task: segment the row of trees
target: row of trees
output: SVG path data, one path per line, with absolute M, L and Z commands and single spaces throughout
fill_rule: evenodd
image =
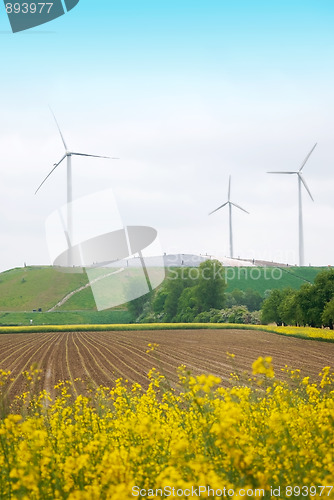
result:
M 321 272 L 317 275 L 313 284 L 306 283 L 298 290 L 287 288 L 280 290 L 276 289 L 271 291 L 269 296 L 264 302 L 262 308 L 262 314 L 261 318 L 262 322 L 267 324 L 272 322 L 285 325 L 295 325 L 316 327 L 320 327 L 324 326 L 333 329 L 334 319 L 334 270 L 330 269 Z
M 266 324 L 271 323 L 318 327 L 325 326 L 333 329 L 334 319 L 334 269 L 325 270 L 319 273 L 315 279 L 314 284 L 306 283 L 298 290 L 290 288 L 272 290 L 266 294 L 268 298 L 264 300 L 259 293 L 251 289 L 244 291 L 236 289 L 227 294 L 224 268 L 218 260 L 209 260 L 200 264 L 199 268 L 181 268 L 169 270 L 167 278 L 159 289 L 135 300 L 128 304 L 129 309 L 136 321 L 141 322 L 217 322 Z
M 226 293 L 225 271 L 221 263 L 216 260 L 206 260 L 197 268 L 180 268 L 170 270 L 166 280 L 157 292 L 153 292 L 130 303 L 129 308 L 137 321 L 148 322 L 222 322 L 259 323 L 259 314 L 254 313 L 260 309 L 263 299 L 259 293 L 251 289 L 246 291 L 234 290 L 230 293 Z
M 196 317 L 203 312 L 212 309 L 220 309 L 224 306 L 226 285 L 223 266 L 218 260 L 209 260 L 200 264 L 199 268 L 181 268 L 171 270 L 163 285 L 156 294 L 151 303 L 151 318 L 155 320 L 165 322 L 189 322 L 196 321 Z

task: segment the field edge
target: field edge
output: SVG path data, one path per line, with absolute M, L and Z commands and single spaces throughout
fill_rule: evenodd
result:
M 186 330 L 201 329 L 206 330 L 211 329 L 246 330 L 263 331 L 280 335 L 311 340 L 334 343 L 334 330 L 306 327 L 291 327 L 242 324 L 218 323 L 142 323 L 140 324 L 89 324 L 67 325 L 43 325 L 21 326 L 12 326 L 0 327 L 0 334 L 30 333 L 65 332 L 120 331 L 163 330 Z

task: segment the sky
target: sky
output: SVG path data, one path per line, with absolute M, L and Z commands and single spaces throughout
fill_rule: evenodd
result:
M 85 153 L 118 157 L 114 160 L 73 158 L 73 186 L 75 200 L 87 196 L 87 204 L 102 191 L 111 190 L 124 225 L 151 226 L 157 230 L 162 252 L 207 254 L 221 258 L 229 254 L 227 207 L 209 216 L 210 212 L 227 201 L 228 179 L 231 174 L 231 199 L 250 213 L 233 210 L 234 257 L 259 259 L 292 264 L 298 264 L 298 189 L 296 176 L 266 174 L 271 170 L 297 170 L 313 145 L 318 144 L 302 172 L 315 201 L 303 190 L 305 265 L 333 266 L 334 176 L 334 4 L 332 0 L 205 0 L 98 0 L 80 0 L 77 6 L 60 18 L 36 28 L 12 34 L 4 6 L 0 6 L 1 109 L 0 120 L 0 271 L 27 265 L 51 264 L 45 225 L 51 214 L 66 202 L 66 164 L 62 163 L 35 196 L 36 188 L 63 154 L 63 146 L 49 107 L 53 109 L 70 149 Z M 92 204 L 92 213 L 98 222 L 107 218 Z

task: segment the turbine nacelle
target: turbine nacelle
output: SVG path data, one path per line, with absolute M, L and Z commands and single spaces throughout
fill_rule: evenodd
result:
M 37 189 L 35 193 L 36 194 L 45 182 L 59 165 L 60 165 L 66 157 L 67 161 L 67 223 L 66 228 L 64 224 L 64 233 L 69 247 L 68 254 L 68 267 L 72 267 L 73 263 L 72 240 L 73 220 L 72 209 L 72 177 L 71 156 L 81 156 L 97 158 L 110 158 L 105 156 L 92 155 L 83 153 L 74 152 L 69 150 L 67 146 L 57 121 L 51 109 L 50 109 L 56 123 L 62 142 L 64 146 L 65 152 L 63 156 L 58 163 L 54 163 L 52 169 L 45 178 L 42 182 Z
M 315 143 L 315 144 L 302 163 L 301 167 L 296 171 L 270 171 L 266 173 L 273 174 L 282 174 L 293 175 L 293 174 L 298 176 L 298 180 L 303 184 L 311 199 L 312 199 L 313 202 L 314 200 L 311 193 L 309 188 L 306 183 L 305 179 L 304 179 L 302 174 L 302 170 L 304 167 L 310 156 L 314 150 L 317 145 L 317 143 Z
M 36 194 L 45 182 L 59 165 L 60 165 L 65 158 L 67 158 L 68 166 L 68 170 L 69 168 L 69 164 L 72 156 L 82 156 L 95 158 L 112 159 L 119 159 L 106 156 L 94 155 L 69 151 L 66 144 L 65 140 L 58 123 L 53 112 L 50 107 L 50 110 L 53 116 L 60 135 L 62 142 L 64 146 L 65 152 L 63 156 L 60 160 L 59 162 L 53 164 L 53 168 L 52 169 L 44 179 L 35 192 L 35 194 Z M 73 200 L 68 200 L 69 203 Z M 71 174 L 68 175 L 71 176 Z
M 231 201 L 230 197 L 231 191 L 231 176 L 229 176 L 229 180 L 228 195 L 228 199 L 225 203 L 214 210 L 207 215 L 210 215 L 214 213 L 222 208 L 227 205 L 232 206 L 232 205 L 248 214 L 249 214 L 249 212 L 241 207 L 241 206 Z

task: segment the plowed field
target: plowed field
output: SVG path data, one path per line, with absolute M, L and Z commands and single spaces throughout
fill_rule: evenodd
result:
M 251 371 L 251 364 L 258 356 L 272 356 L 276 374 L 281 378 L 280 369 L 286 365 L 295 368 L 300 368 L 303 374 L 316 378 L 320 370 L 325 366 L 333 366 L 334 354 L 334 344 L 287 337 L 259 331 L 231 330 L 175 330 L 173 331 L 70 332 L 19 334 L 0 334 L 0 368 L 12 371 L 13 380 L 9 389 L 10 396 L 20 393 L 24 388 L 24 379 L 20 373 L 27 369 L 35 362 L 42 371 L 40 385 L 40 389 L 44 388 L 53 393 L 53 387 L 60 380 L 68 379 L 72 381 L 76 393 L 81 392 L 83 388 L 82 382 L 74 380 L 79 377 L 91 385 L 102 385 L 111 386 L 117 378 L 127 379 L 130 383 L 137 382 L 146 387 L 148 382 L 147 373 L 153 366 L 167 377 L 173 386 L 177 379 L 176 368 L 183 363 L 195 374 L 210 373 L 220 376 L 227 383 L 230 373 L 236 369 Z M 160 346 L 152 352 L 146 353 L 149 343 L 156 343 Z M 236 355 L 233 363 L 226 355 L 227 351 Z

